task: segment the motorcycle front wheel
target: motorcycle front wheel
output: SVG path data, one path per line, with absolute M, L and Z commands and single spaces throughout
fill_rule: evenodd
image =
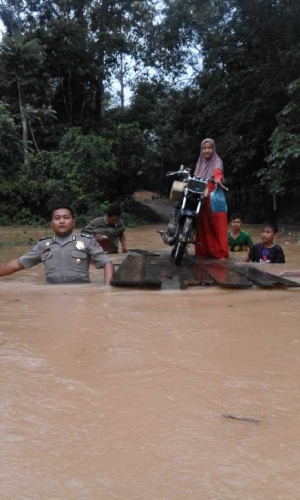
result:
M 186 249 L 187 244 L 182 242 L 180 242 L 176 245 L 174 259 L 174 263 L 176 266 L 180 266 Z
M 193 221 L 191 217 L 187 217 L 184 222 L 182 229 L 179 235 L 178 242 L 174 246 L 171 253 L 171 256 L 174 257 L 174 265 L 180 266 L 186 250 L 187 246 L 192 240 L 193 228 Z
M 172 247 L 171 254 L 171 258 L 174 258 L 176 251 L 178 243 L 174 243 L 176 244 Z

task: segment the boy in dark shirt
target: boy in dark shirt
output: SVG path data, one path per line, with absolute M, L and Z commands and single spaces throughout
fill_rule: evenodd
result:
M 253 246 L 250 250 L 247 259 L 245 259 L 246 262 L 267 263 L 285 263 L 285 258 L 284 253 L 281 247 L 274 243 L 275 236 L 278 231 L 278 226 L 274 223 L 267 223 L 262 226 L 261 238 L 262 236 L 262 243 L 258 243 Z

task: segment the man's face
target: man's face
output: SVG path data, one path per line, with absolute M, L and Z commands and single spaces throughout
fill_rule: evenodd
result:
M 239 231 L 241 227 L 242 223 L 241 219 L 237 218 L 231 221 L 231 228 L 236 231 Z
M 62 208 L 54 211 L 51 222 L 51 226 L 56 235 L 63 237 L 71 234 L 73 230 L 75 225 L 75 221 L 72 216 L 71 212 L 68 209 Z
M 120 216 L 118 215 L 106 215 L 107 220 L 109 225 L 115 225 L 120 218 Z

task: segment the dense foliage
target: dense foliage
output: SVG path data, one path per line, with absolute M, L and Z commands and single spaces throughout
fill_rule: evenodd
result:
M 297 191 L 300 175 L 300 2 L 296 0 L 164 0 L 79 0 L 54 1 L 46 0 L 3 0 L 0 5 L 0 15 L 4 28 L 0 48 L 0 225 L 15 222 L 35 222 L 46 218 L 52 205 L 62 201 L 70 203 L 82 220 L 96 215 L 107 202 L 129 199 L 135 190 L 142 188 L 168 194 L 165 173 L 183 164 L 194 168 L 198 156 L 200 139 L 213 136 L 224 161 L 226 180 L 230 187 L 229 210 L 241 210 L 247 222 L 258 222 L 273 215 L 286 222 L 296 222 L 300 208 Z

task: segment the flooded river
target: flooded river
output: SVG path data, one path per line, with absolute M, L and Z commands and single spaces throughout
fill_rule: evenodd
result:
M 299 389 L 300 369 L 300 291 L 295 289 L 253 289 L 232 290 L 215 287 L 195 287 L 180 291 L 103 287 L 102 271 L 91 269 L 92 283 L 87 285 L 49 285 L 45 283 L 43 268 L 40 266 L 0 279 L 0 366 L 1 388 L 0 437 L 0 500 L 78 500 L 161 500 L 270 499 L 295 500 L 300 497 L 300 405 Z M 46 235 L 44 230 L 0 228 L 0 240 L 7 242 L 0 250 L 0 263 L 19 256 L 31 247 L 25 241 Z M 167 249 L 156 233 L 157 226 L 126 230 L 128 247 L 152 250 Z M 277 239 L 286 253 L 287 265 L 271 265 L 272 272 L 300 267 L 300 247 L 296 238 L 285 233 Z M 261 241 L 258 229 L 250 228 L 255 242 Z M 20 246 L 8 246 L 12 239 L 19 239 Z M 114 261 L 119 264 L 124 256 L 116 254 Z

